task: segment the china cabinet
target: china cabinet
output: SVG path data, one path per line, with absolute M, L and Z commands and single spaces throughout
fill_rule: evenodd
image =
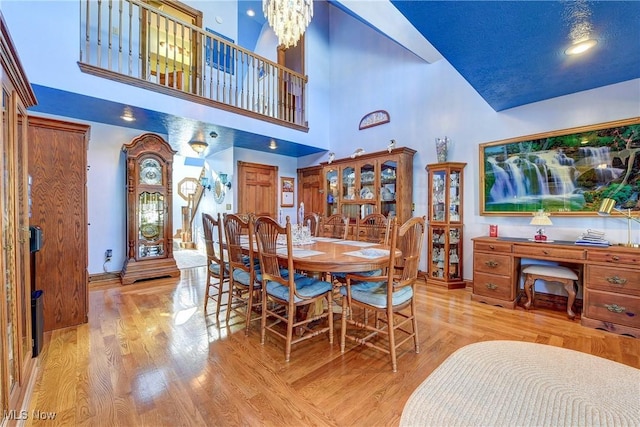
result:
M 463 213 L 462 209 L 463 183 L 463 170 L 467 163 L 451 162 L 444 162 L 427 165 L 429 198 L 428 209 L 429 226 L 428 231 L 428 265 L 427 284 L 443 286 L 449 289 L 462 288 L 466 286 L 462 275 L 463 253 Z
M 325 217 L 339 213 L 349 216 L 352 233 L 358 220 L 371 213 L 381 213 L 388 217 L 397 216 L 400 223 L 404 222 L 412 216 L 413 206 L 412 194 L 413 186 L 413 158 L 415 150 L 406 147 L 365 154 L 354 158 L 346 158 L 322 163 L 322 180 L 320 192 L 323 196 L 323 205 L 320 212 Z
M 2 412 L 2 425 L 14 422 L 21 414 L 19 410 L 28 399 L 30 381 L 35 378 L 36 362 L 32 357 L 33 353 L 31 301 L 29 230 L 29 191 L 27 141 L 28 116 L 25 109 L 36 104 L 36 98 L 21 65 L 6 24 L 0 11 L 0 78 L 2 94 L 2 118 L 0 126 L 0 144 L 2 172 L 0 176 L 0 220 L 2 247 L 0 255 L 0 298 L 2 302 L 0 309 L 0 354 L 2 367 L 0 371 L 0 404 Z
M 172 205 L 172 164 L 175 151 L 159 136 L 148 133 L 140 136 L 123 146 L 123 151 L 126 155 L 127 209 L 127 254 L 121 276 L 122 284 L 130 284 L 141 279 L 164 277 L 179 277 L 179 271 L 173 256 L 172 217 L 171 209 Z

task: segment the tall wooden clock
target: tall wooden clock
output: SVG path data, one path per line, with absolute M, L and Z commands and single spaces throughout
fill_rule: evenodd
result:
M 173 256 L 172 219 L 172 169 L 173 155 L 176 153 L 164 139 L 152 133 L 146 133 L 135 138 L 128 144 L 124 145 L 122 149 L 126 156 L 127 221 L 127 244 L 126 257 L 121 275 L 122 285 L 130 284 L 138 280 L 163 277 L 178 277 L 180 273 Z

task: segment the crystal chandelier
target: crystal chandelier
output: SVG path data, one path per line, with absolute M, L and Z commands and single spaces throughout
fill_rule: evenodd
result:
M 286 48 L 297 45 L 298 42 L 308 26 L 313 15 L 313 0 L 263 0 L 263 12 L 273 30 L 278 38 L 279 44 Z

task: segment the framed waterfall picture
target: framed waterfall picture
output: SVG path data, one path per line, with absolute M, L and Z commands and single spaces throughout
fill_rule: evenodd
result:
M 640 212 L 640 117 L 629 119 L 480 144 L 479 148 L 480 174 L 480 214 L 489 216 L 530 215 L 541 208 L 554 215 L 596 215 L 601 201 L 605 198 L 616 199 L 616 208 Z

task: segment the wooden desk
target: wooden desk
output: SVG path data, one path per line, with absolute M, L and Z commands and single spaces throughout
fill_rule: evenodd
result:
M 535 243 L 523 238 L 500 238 L 480 237 L 474 239 L 474 268 L 472 300 L 515 309 L 518 290 L 522 258 L 555 261 L 562 265 L 568 265 L 581 268 L 584 301 L 581 322 L 583 326 L 601 329 L 616 333 L 630 335 L 640 339 L 640 249 L 620 246 L 602 247 L 576 245 L 572 242 Z

